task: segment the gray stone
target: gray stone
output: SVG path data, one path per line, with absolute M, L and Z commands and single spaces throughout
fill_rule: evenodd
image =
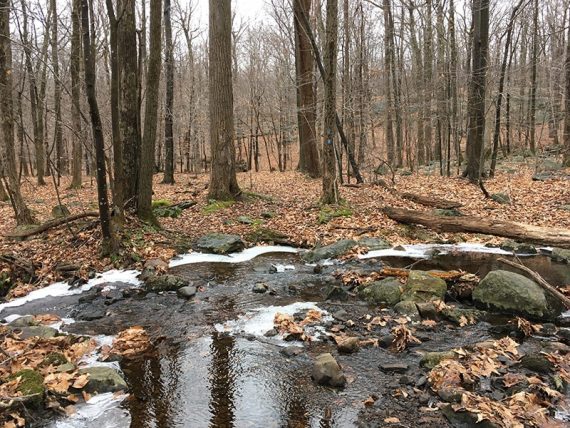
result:
M 47 326 L 37 325 L 39 326 L 16 327 L 11 330 L 18 332 L 21 339 L 27 339 L 33 337 L 49 338 L 54 337 L 59 333 L 56 329 Z
M 434 304 L 430 302 L 417 302 L 416 305 L 420 315 L 422 319 L 430 319 L 434 320 L 438 318 L 438 313 Z
M 410 318 L 411 321 L 420 321 L 420 316 L 419 312 L 415 303 L 411 301 L 401 301 L 394 306 L 394 311 L 399 314 Z
M 478 415 L 474 413 L 466 411 L 454 411 L 452 405 L 450 404 L 443 407 L 442 410 L 443 415 L 446 417 L 454 428 L 499 428 L 499 426 L 490 422 L 486 420 L 478 421 Z
M 358 241 L 358 245 L 362 247 L 366 247 L 369 251 L 373 251 L 378 250 L 392 248 L 389 242 L 383 238 L 377 237 L 364 237 Z
M 320 260 L 329 259 L 341 256 L 347 252 L 355 246 L 357 242 L 353 240 L 340 240 L 332 244 L 325 246 L 316 248 L 305 253 L 302 257 L 306 262 L 310 263 L 314 263 Z
M 408 300 L 416 302 L 424 302 L 438 300 L 444 300 L 445 294 L 447 290 L 447 285 L 444 280 L 431 275 L 427 272 L 421 271 L 411 271 L 409 275 L 401 296 L 402 300 Z
M 510 196 L 504 193 L 495 193 L 490 196 L 492 200 L 500 204 L 504 204 L 508 205 L 512 203 L 511 202 Z
M 283 355 L 287 357 L 295 357 L 303 353 L 303 349 L 302 347 L 292 346 L 281 348 L 280 353 Z
M 88 306 L 77 315 L 77 320 L 87 321 L 91 321 L 95 320 L 100 319 L 106 316 L 106 312 L 105 309 L 95 306 Z
M 534 319 L 551 319 L 556 317 L 560 312 L 560 308 L 552 308 L 549 304 L 543 289 L 533 281 L 519 274 L 502 270 L 496 270 L 488 273 L 473 291 L 473 300 L 478 304 L 482 306 L 506 313 L 516 313 Z
M 463 388 L 445 387 L 437 391 L 440 398 L 444 401 L 450 403 L 457 403 L 461 402 L 462 396 L 465 391 Z
M 361 298 L 372 304 L 386 304 L 392 306 L 399 302 L 401 298 L 400 282 L 393 278 L 386 278 L 380 281 L 374 282 L 361 290 L 359 294 Z
M 252 289 L 252 291 L 255 293 L 265 293 L 268 289 L 268 285 L 264 283 L 256 283 Z
M 70 215 L 71 214 L 68 208 L 64 205 L 57 205 L 53 207 L 51 212 L 53 217 L 56 218 L 66 217 Z
M 557 162 L 550 159 L 540 159 L 536 167 L 537 172 L 551 172 L 558 171 L 563 169 L 563 165 Z
M 394 336 L 391 334 L 381 336 L 378 340 L 378 343 L 379 347 L 386 349 L 392 346 L 394 340 Z
M 458 325 L 462 325 L 466 321 L 470 323 L 473 321 L 477 321 L 482 315 L 481 311 L 475 309 L 461 308 L 450 306 L 441 310 L 441 314 L 444 319 Z
M 553 248 L 552 253 L 552 258 L 560 262 L 570 263 L 570 250 L 568 249 L 557 248 Z
M 538 253 L 537 249 L 533 245 L 525 243 L 521 243 L 510 240 L 505 240 L 500 246 L 500 248 L 506 251 L 513 252 L 517 254 L 536 254 Z
M 419 363 L 421 367 L 427 368 L 431 370 L 441 362 L 441 361 L 449 359 L 457 359 L 457 354 L 452 351 L 444 351 L 442 352 L 428 352 L 423 355 Z
M 521 366 L 527 369 L 538 373 L 547 374 L 551 372 L 554 367 L 552 363 L 544 356 L 540 354 L 530 354 L 523 357 L 520 362 Z
M 76 368 L 76 366 L 72 363 L 66 363 L 59 365 L 55 370 L 55 372 L 60 373 L 66 373 L 74 371 Z
M 180 288 L 185 287 L 189 285 L 189 281 L 183 278 L 173 275 L 167 274 L 165 275 L 154 275 L 149 278 L 145 281 L 144 286 L 147 291 L 161 292 L 162 291 L 174 291 Z
M 359 339 L 356 337 L 347 337 L 345 338 L 341 338 L 337 339 L 337 348 L 340 353 L 348 353 L 346 354 L 357 352 L 359 348 Z
M 79 374 L 89 374 L 89 380 L 87 384 L 84 388 L 84 390 L 90 393 L 97 393 L 114 392 L 127 389 L 127 385 L 125 381 L 118 371 L 109 367 L 87 367 L 79 370 Z
M 240 216 L 238 217 L 237 218 L 237 222 L 243 224 L 249 225 L 253 224 L 253 220 L 250 217 L 246 216 Z
M 313 366 L 312 375 L 313 380 L 318 384 L 336 387 L 343 387 L 346 383 L 346 379 L 338 363 L 330 353 L 323 353 L 318 356 Z
M 325 293 L 325 300 L 344 301 L 348 300 L 348 293 L 343 287 L 335 285 L 330 285 L 326 288 Z
M 402 363 L 387 363 L 385 364 L 380 364 L 379 366 L 380 370 L 386 373 L 405 373 L 409 368 L 408 364 Z
M 8 324 L 11 327 L 23 327 L 32 326 L 36 324 L 34 317 L 31 315 L 27 315 L 16 319 Z
M 196 241 L 196 246 L 198 250 L 210 253 L 219 254 L 227 254 L 242 251 L 246 246 L 239 236 L 226 234 L 213 233 L 201 237 Z
M 178 289 L 177 292 L 178 297 L 184 298 L 185 299 L 189 299 L 193 298 L 196 294 L 197 290 L 196 287 L 189 285 L 190 286 L 185 286 Z

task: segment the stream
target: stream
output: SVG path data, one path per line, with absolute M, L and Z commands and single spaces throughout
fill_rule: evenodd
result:
M 296 250 L 286 247 L 255 247 L 232 257 L 192 254 L 171 261 L 171 272 L 192 282 L 200 290 L 192 301 L 181 299 L 171 292 L 157 294 L 142 292 L 135 271 L 113 271 L 93 280 L 81 289 L 71 289 L 62 283 L 52 285 L 52 292 L 41 290 L 27 299 L 0 305 L 0 317 L 51 312 L 72 321 L 60 327 L 67 332 L 107 338 L 130 326 L 141 325 L 148 331 L 154 345 L 152 353 L 143 359 L 123 360 L 120 367 L 129 386 L 129 396 L 122 402 L 108 395 L 78 408 L 78 414 L 68 418 L 34 422 L 34 426 L 69 428 L 241 427 L 320 427 L 383 426 L 383 418 L 397 416 L 403 426 L 451 426 L 440 412 L 424 412 L 438 400 L 426 393 L 414 400 L 392 394 L 396 388 L 408 388 L 401 376 L 379 370 L 379 364 L 406 362 L 411 368 L 405 375 L 416 382 L 426 373 L 418 367 L 422 351 L 438 351 L 471 344 L 492 338 L 489 329 L 493 319 L 460 328 L 450 326 L 430 332 L 418 331 L 423 343 L 398 355 L 379 347 L 369 347 L 352 354 L 336 354 L 336 344 L 327 339 L 324 330 L 337 322 L 342 311 L 355 320 L 380 313 L 382 309 L 369 307 L 356 299 L 335 303 L 324 300 L 325 288 L 336 281 L 332 275 L 335 270 L 349 267 L 371 272 L 383 265 L 445 270 L 458 269 L 481 276 L 494 269 L 514 270 L 497 261 L 498 256 L 507 257 L 502 251 L 424 245 L 406 247 L 406 251 L 378 251 L 340 266 L 328 262 L 320 273 L 314 273 L 314 267 L 302 262 Z M 314 308 L 323 311 L 322 323 L 314 329 L 312 342 L 287 342 L 278 336 L 267 337 L 276 312 L 295 314 Z M 349 381 L 343 390 L 314 385 L 310 375 L 315 356 L 323 352 L 333 352 Z M 524 256 L 524 263 L 553 284 L 570 284 L 570 268 L 544 255 Z M 110 287 L 111 303 L 90 296 L 105 286 Z M 263 282 L 270 287 L 267 293 L 252 293 L 252 286 Z M 376 397 L 374 405 L 366 408 L 362 403 L 370 396 Z M 442 252 L 436 255 L 429 251 L 436 247 Z M 103 311 L 105 316 L 97 317 L 96 311 Z

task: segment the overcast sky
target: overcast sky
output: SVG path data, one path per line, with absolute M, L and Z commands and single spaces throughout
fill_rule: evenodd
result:
M 241 18 L 247 21 L 252 20 L 257 20 L 263 17 L 266 3 L 266 0 L 232 0 L 232 13 L 234 10 L 238 18 Z M 200 18 L 200 25 L 207 25 L 208 21 L 208 6 L 209 0 L 193 0 L 197 5 L 197 14 Z M 181 2 L 187 1 L 189 0 L 181 0 Z

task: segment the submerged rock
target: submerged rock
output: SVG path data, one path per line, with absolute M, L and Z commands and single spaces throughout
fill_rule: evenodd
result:
M 221 254 L 227 254 L 241 251 L 245 248 L 245 244 L 238 235 L 233 235 L 216 233 L 212 233 L 201 237 L 197 240 L 196 245 L 197 249 L 208 253 Z
M 354 247 L 358 243 L 353 240 L 340 240 L 332 244 L 325 246 L 316 248 L 305 253 L 302 257 L 305 261 L 309 263 L 313 263 L 325 259 L 329 259 L 338 257 L 344 254 Z
M 323 353 L 318 356 L 313 366 L 312 377 L 315 382 L 320 385 L 326 385 L 336 387 L 343 387 L 346 383 L 346 379 L 341 368 L 333 356 L 329 353 Z
M 421 271 L 410 271 L 409 275 L 401 296 L 402 300 L 407 300 L 417 302 L 424 302 L 438 300 L 444 300 L 445 294 L 447 290 L 447 283 L 442 279 L 431 275 L 427 272 Z
M 186 299 L 190 299 L 194 297 L 195 296 L 197 291 L 196 287 L 189 285 L 190 286 L 185 286 L 178 289 L 177 291 L 177 295 L 182 298 Z
M 161 292 L 162 291 L 174 291 L 189 285 L 189 281 L 185 279 L 175 275 L 166 274 L 168 275 L 154 275 L 149 278 L 145 281 L 144 286 L 147 291 Z
M 372 304 L 386 304 L 392 306 L 399 302 L 401 298 L 401 290 L 399 281 L 393 278 L 386 278 L 380 281 L 374 282 L 361 290 L 359 294 L 361 298 Z
M 502 270 L 496 270 L 488 273 L 473 291 L 473 300 L 478 304 L 482 306 L 506 313 L 517 313 L 530 318 L 539 319 L 551 319 L 559 315 L 560 310 L 550 306 L 543 289 L 533 281 L 520 274 Z
M 89 380 L 84 389 L 85 390 L 90 393 L 97 393 L 114 392 L 127 389 L 127 385 L 125 381 L 118 371 L 109 367 L 87 367 L 89 368 L 79 369 L 80 374 L 89 374 Z

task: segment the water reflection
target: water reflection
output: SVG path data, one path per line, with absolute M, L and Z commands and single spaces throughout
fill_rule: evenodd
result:
M 213 428 L 233 426 L 235 418 L 235 412 L 234 395 L 235 389 L 236 371 L 232 364 L 232 358 L 235 342 L 234 337 L 217 333 L 214 333 L 210 347 L 211 353 L 211 363 L 209 367 L 210 393 L 210 399 L 209 408 L 212 415 L 210 421 L 209 426 Z

